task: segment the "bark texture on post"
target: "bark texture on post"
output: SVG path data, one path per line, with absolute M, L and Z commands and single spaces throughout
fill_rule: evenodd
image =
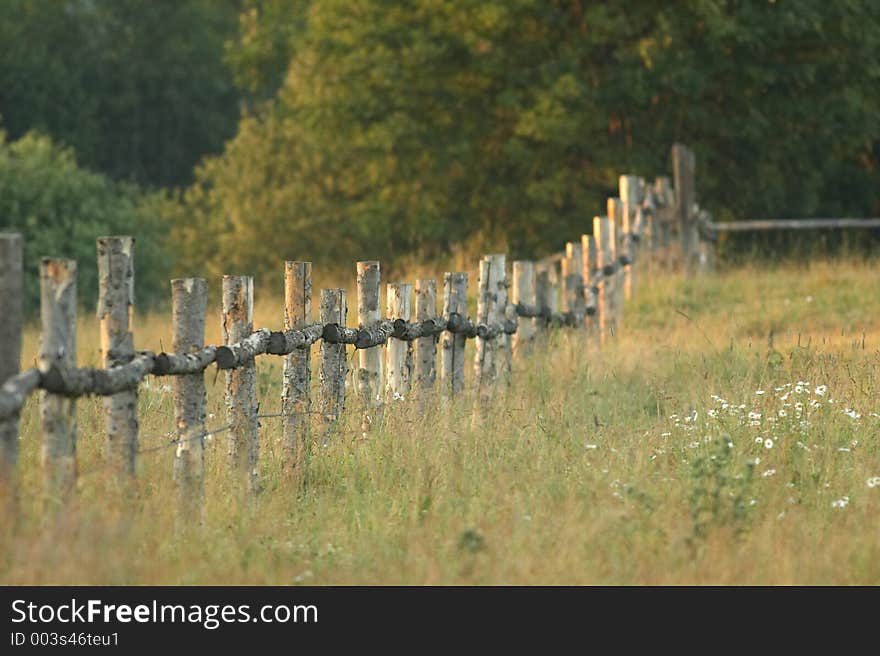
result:
M 581 247 L 583 258 L 584 301 L 587 314 L 585 324 L 591 338 L 599 338 L 599 322 L 597 293 L 594 287 L 594 280 L 598 271 L 597 263 L 598 259 L 596 241 L 593 235 L 584 234 L 581 238 Z
M 21 355 L 23 291 L 23 241 L 21 235 L 17 234 L 0 234 L 0 307 L 3 313 L 3 318 L 0 322 L 0 346 L 3 350 L 0 354 L 0 386 L 19 373 Z M 18 459 L 19 418 L 17 413 L 6 419 L 0 419 L 0 482 L 4 481 L 14 470 Z
M 357 390 L 363 407 L 362 432 L 367 433 L 371 425 L 381 420 L 382 400 L 383 353 L 378 347 L 358 349 L 358 369 L 356 379 Z M 357 265 L 357 279 L 358 323 L 360 328 L 371 329 L 381 321 L 380 282 L 380 261 L 359 261 Z
M 672 241 L 676 226 L 675 207 L 675 195 L 669 177 L 662 176 L 655 178 L 654 189 L 654 199 L 656 204 L 655 217 L 655 225 L 656 243 L 659 248 L 668 249 Z
M 614 235 L 613 224 L 607 216 L 594 218 L 593 236 L 597 243 L 597 267 L 604 274 L 598 286 L 598 310 L 600 339 L 603 344 L 616 332 L 613 301 L 613 289 L 609 284 L 614 274 L 614 262 L 613 253 Z
M 696 271 L 699 246 L 699 235 L 694 206 L 696 201 L 695 186 L 695 155 L 688 147 L 682 144 L 673 144 L 672 153 L 674 179 L 675 207 L 679 225 L 684 269 L 687 275 L 691 275 Z
M 637 245 L 632 235 L 638 234 L 641 226 L 637 225 L 637 216 L 640 216 L 641 192 L 641 186 L 639 178 L 634 175 L 622 175 L 619 179 L 619 190 L 622 206 L 622 218 L 621 227 L 622 231 L 620 256 L 627 259 L 629 263 L 625 264 L 623 277 L 624 285 L 623 296 L 625 300 L 631 300 L 635 287 L 636 272 L 632 264 L 637 258 Z
M 97 243 L 99 298 L 97 308 L 97 317 L 99 321 L 102 363 L 105 369 L 126 364 L 134 358 L 134 343 L 131 328 L 133 309 L 134 274 L 133 259 L 134 239 L 127 236 L 98 237 Z M 107 437 L 106 443 L 108 459 L 117 470 L 129 476 L 135 474 L 138 434 L 138 394 L 136 388 L 103 398 L 103 408 Z
M 310 422 L 310 399 L 311 349 L 307 346 L 292 351 L 285 356 L 283 368 L 281 408 L 282 442 L 282 469 L 288 472 L 292 471 L 299 463 L 308 438 Z M 311 262 L 286 261 L 284 272 L 285 305 L 283 327 L 284 331 L 305 329 L 309 324 L 312 291 L 311 270 Z
M 203 508 L 204 492 L 204 451 L 206 411 L 206 391 L 203 372 L 185 375 L 179 375 L 174 378 L 173 389 L 177 442 L 173 470 L 178 489 L 180 514 L 184 519 L 198 521 Z M 206 280 L 198 278 L 188 278 L 171 280 L 172 300 L 172 351 L 177 354 L 192 354 L 202 350 L 204 342 L 208 290 Z
M 40 279 L 41 291 L 41 336 L 39 356 L 40 371 L 46 371 L 54 366 L 72 368 L 76 366 L 76 310 L 77 306 L 76 287 L 77 268 L 75 260 L 53 259 L 44 258 L 41 263 Z M 43 437 L 41 456 L 48 495 L 55 500 L 66 500 L 76 489 L 76 417 L 75 400 L 40 391 L 40 412 Z
M 228 442 L 228 456 L 230 465 L 241 481 L 254 493 L 259 491 L 258 468 L 259 451 L 256 388 L 256 373 L 254 359 L 239 366 L 225 371 L 225 397 L 228 423 L 230 427 Z M 222 334 L 225 346 L 229 346 L 241 341 L 253 332 L 253 278 L 248 276 L 233 276 L 225 275 L 222 284 Z
M 611 309 L 616 329 L 622 321 L 625 279 L 625 268 L 620 262 L 623 232 L 623 205 L 619 198 L 613 197 L 607 200 L 607 215 L 611 223 L 612 236 L 611 251 L 611 259 L 616 269 L 610 278 L 609 288 L 610 292 Z
M 555 263 L 538 263 L 536 266 L 536 305 L 548 316 L 558 313 L 559 296 L 558 283 L 558 278 Z M 541 323 L 543 336 L 546 337 L 550 330 L 550 322 L 546 321 Z
M 517 305 L 525 305 L 536 306 L 541 309 L 536 297 L 536 287 L 534 265 L 532 261 L 514 261 L 512 265 L 512 304 Z M 515 356 L 523 356 L 529 354 L 533 347 L 535 336 L 537 332 L 539 318 L 519 318 L 517 331 L 512 337 L 512 351 Z
M 345 343 L 333 344 L 322 340 L 321 351 L 320 378 L 322 395 L 321 402 L 321 410 L 325 427 L 324 439 L 340 417 L 345 404 L 345 381 L 347 372 L 346 349 Z M 322 289 L 320 299 L 320 321 L 325 324 L 334 324 L 345 325 L 347 312 L 345 293 L 345 289 Z
M 422 402 L 426 400 L 429 393 L 433 391 L 436 381 L 436 366 L 435 368 L 438 335 L 431 335 L 418 338 L 415 343 L 414 364 L 414 387 Z M 416 321 L 424 321 L 436 318 L 436 281 L 432 279 L 418 279 L 414 285 Z
M 444 394 L 451 396 L 460 393 L 464 388 L 464 364 L 466 339 L 464 335 L 447 332 L 442 333 L 441 342 L 441 384 Z M 443 315 L 445 319 L 454 314 L 467 316 L 467 287 L 468 277 L 466 272 L 445 272 L 444 277 L 444 294 Z
M 389 400 L 404 400 L 408 395 L 410 390 L 412 366 L 412 359 L 411 342 L 393 338 L 388 343 L 386 354 L 387 358 L 386 367 L 387 372 L 386 391 Z M 412 285 L 404 283 L 389 283 L 387 287 L 387 295 L 386 306 L 389 319 L 402 319 L 409 322 L 411 310 Z
M 504 308 L 507 296 L 506 289 L 505 262 L 507 257 L 503 254 L 483 256 L 480 262 L 477 319 L 478 323 L 489 325 L 501 325 L 505 320 Z M 502 340 L 506 337 L 501 335 L 493 339 L 488 339 L 478 336 L 476 340 L 475 373 L 478 394 L 477 403 L 481 404 L 491 398 L 494 386 L 503 375 L 505 366 Z
M 562 262 L 563 294 L 563 310 L 576 317 L 576 325 L 584 328 L 584 319 L 586 315 L 586 306 L 584 294 L 583 267 L 583 253 L 581 243 L 566 242 L 566 255 Z

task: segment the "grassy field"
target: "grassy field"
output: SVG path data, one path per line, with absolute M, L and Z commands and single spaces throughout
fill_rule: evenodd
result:
M 583 333 L 560 332 L 531 357 L 515 362 L 513 383 L 478 423 L 471 420 L 472 399 L 420 410 L 405 402 L 388 409 L 384 426 L 363 440 L 353 415 L 328 446 L 311 448 L 300 486 L 278 476 L 278 419 L 262 421 L 264 492 L 255 503 L 238 502 L 227 479 L 223 434 L 207 444 L 207 515 L 202 527 L 176 530 L 171 448 L 165 448 L 172 428 L 171 380 L 152 379 L 141 392 L 142 448 L 158 447 L 141 457 L 138 485 L 131 495 L 119 495 L 102 461 L 103 436 L 98 399 L 79 402 L 81 482 L 76 502 L 58 515 L 42 511 L 37 403 L 31 399 L 23 416 L 19 512 L 8 512 L 0 528 L 0 582 L 10 584 L 797 584 L 880 584 L 880 398 L 876 371 L 880 362 L 880 265 L 849 261 L 762 269 L 744 268 L 687 282 L 675 275 L 642 275 L 635 299 L 627 305 L 624 328 L 602 353 L 586 348 Z M 281 360 L 265 357 L 258 362 L 261 413 L 278 411 Z M 139 319 L 135 341 L 145 348 L 171 344 L 165 316 Z M 223 425 L 222 378 L 208 372 L 210 427 Z M 88 317 L 80 326 L 80 362 L 97 362 L 97 329 Z M 29 331 L 24 349 L 29 358 L 36 352 L 36 330 Z M 209 340 L 219 338 L 213 321 Z

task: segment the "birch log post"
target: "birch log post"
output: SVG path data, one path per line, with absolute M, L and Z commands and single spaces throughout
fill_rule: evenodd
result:
M 391 337 L 386 350 L 386 369 L 387 373 L 386 388 L 386 393 L 389 400 L 404 400 L 409 394 L 411 382 L 412 362 L 411 342 Z M 387 288 L 386 306 L 389 319 L 409 321 L 411 312 L 411 305 L 412 285 L 405 283 L 388 283 Z
M 500 300 L 506 301 L 505 254 L 485 255 L 480 262 L 477 316 L 477 322 L 489 325 L 500 325 L 505 318 Z M 500 337 L 488 339 L 478 336 L 476 340 L 475 369 L 478 408 L 490 399 L 495 385 L 502 374 L 503 362 L 500 350 Z
M 584 234 L 581 238 L 581 247 L 583 258 L 583 272 L 585 309 L 587 314 L 586 327 L 591 340 L 596 342 L 600 336 L 599 325 L 598 302 L 597 294 L 594 287 L 594 279 L 597 273 L 597 254 L 596 241 L 593 235 Z
M 203 509 L 204 493 L 204 451 L 206 412 L 206 391 L 203 372 L 175 376 L 173 386 L 175 421 L 177 432 L 177 446 L 174 459 L 173 471 L 178 490 L 180 515 L 187 521 L 199 521 Z M 198 278 L 187 278 L 171 280 L 172 300 L 172 351 L 177 354 L 190 354 L 199 352 L 204 346 L 208 288 L 206 280 Z
M 423 408 L 436 383 L 436 366 L 435 368 L 438 335 L 429 335 L 418 338 L 415 343 L 414 364 L 414 386 Z M 418 279 L 414 285 L 416 321 L 425 321 L 436 317 L 436 281 L 432 279 Z
M 540 263 L 536 265 L 536 303 L 548 317 L 558 312 L 559 295 L 558 291 L 558 277 L 556 271 L 556 267 L 554 263 Z M 549 335 L 550 327 L 550 321 L 545 321 L 540 324 L 542 328 L 541 333 L 545 339 Z
M 512 304 L 519 305 L 541 306 L 537 303 L 536 293 L 536 281 L 533 261 L 513 261 L 512 268 Z M 519 357 L 527 355 L 531 352 L 538 327 L 539 318 L 526 318 L 520 317 L 516 333 L 512 337 L 512 349 L 513 355 Z
M 134 358 L 134 343 L 131 328 L 133 309 L 134 274 L 133 261 L 134 238 L 126 236 L 110 236 L 97 238 L 99 298 L 97 308 L 97 317 L 99 321 L 102 364 L 106 369 L 126 364 Z M 107 437 L 106 446 L 108 459 L 119 472 L 129 476 L 135 474 L 138 436 L 138 394 L 136 388 L 103 398 L 103 409 Z
M 326 443 L 330 432 L 336 425 L 343 411 L 345 400 L 345 383 L 347 371 L 346 346 L 342 343 L 335 344 L 322 341 L 321 348 L 320 380 L 321 384 L 321 409 L 324 425 L 324 443 Z M 347 313 L 345 289 L 322 289 L 320 299 L 320 321 L 324 324 L 334 324 L 345 326 Z
M 622 320 L 622 312 L 624 285 L 624 276 L 625 272 L 619 261 L 621 235 L 622 235 L 623 208 L 620 199 L 615 196 L 607 200 L 607 215 L 611 224 L 611 260 L 614 270 L 610 275 L 609 296 L 611 303 L 610 311 L 613 317 L 615 331 Z
M 255 361 L 251 359 L 236 368 L 225 370 L 225 399 L 229 426 L 228 455 L 230 466 L 237 476 L 238 482 L 244 484 L 251 493 L 259 492 L 258 468 L 259 450 L 256 392 L 256 376 Z M 230 346 L 251 335 L 253 331 L 253 278 L 249 276 L 236 276 L 224 275 L 222 282 L 222 334 L 225 346 Z
M 75 260 L 44 258 L 41 263 L 40 277 L 41 295 L 41 332 L 39 356 L 39 367 L 42 373 L 56 366 L 69 369 L 76 366 L 76 315 L 77 301 L 76 288 L 77 268 Z M 48 495 L 52 500 L 62 501 L 68 498 L 76 491 L 76 415 L 75 400 L 40 390 L 40 414 L 43 437 L 41 457 Z
M 672 154 L 674 178 L 675 206 L 680 231 L 683 265 L 686 275 L 692 275 L 696 272 L 699 246 L 699 235 L 694 206 L 696 201 L 695 188 L 695 155 L 686 145 L 676 143 L 672 148 Z
M 503 323 L 508 320 L 516 320 L 515 315 L 511 315 L 511 308 L 508 302 L 509 296 L 508 292 L 509 284 L 507 274 L 505 254 L 493 254 L 493 267 L 498 277 L 495 293 L 495 305 L 498 323 Z M 498 375 L 501 382 L 509 385 L 512 371 L 512 360 L 511 335 L 504 332 L 497 337 L 498 343 L 499 364 Z
M 613 246 L 614 242 L 613 225 L 608 216 L 594 217 L 593 235 L 597 243 L 597 267 L 602 272 L 603 276 L 598 285 L 598 309 L 600 341 L 604 346 L 616 331 L 615 320 L 613 312 L 613 289 L 609 289 L 609 280 L 614 274 Z
M 382 385 L 383 361 L 381 348 L 373 348 L 358 349 L 358 370 L 356 378 L 357 389 L 362 405 L 362 434 L 366 435 L 371 425 L 380 423 L 382 414 Z M 359 261 L 357 265 L 357 281 L 358 319 L 359 327 L 366 328 L 374 326 L 381 320 L 380 289 L 380 261 Z
M 10 234 L 0 234 L 0 306 L 3 310 L 3 319 L 0 323 L 0 385 L 19 373 L 21 355 L 23 291 L 23 243 L 21 235 L 16 233 Z M 0 483 L 6 481 L 14 472 L 18 459 L 19 416 L 17 412 L 7 419 L 0 419 Z
M 294 471 L 299 464 L 309 435 L 311 404 L 310 400 L 311 350 L 310 346 L 293 350 L 285 356 L 282 375 L 281 419 L 282 433 L 282 470 L 288 474 Z M 285 301 L 283 331 L 300 330 L 309 326 L 312 293 L 311 262 L 285 261 L 284 284 Z
M 636 218 L 641 201 L 641 185 L 638 177 L 634 175 L 621 175 L 619 179 L 619 192 L 622 205 L 621 236 L 621 248 L 620 255 L 630 262 L 624 265 L 624 273 L 623 277 L 624 283 L 623 298 L 627 301 L 632 298 L 636 283 L 636 270 L 632 264 L 637 258 L 637 245 L 635 236 L 638 232 L 636 224 Z
M 441 386 L 444 395 L 450 397 L 460 393 L 464 388 L 464 365 L 466 336 L 445 331 L 441 338 Z M 467 290 L 468 276 L 466 272 L 445 272 L 444 277 L 444 293 L 443 316 L 448 319 L 451 315 L 456 314 L 463 317 L 467 315 Z
M 665 176 L 660 176 L 655 179 L 654 187 L 655 199 L 657 206 L 655 228 L 658 236 L 659 248 L 669 249 L 675 231 L 674 202 L 675 197 L 670 178 Z
M 582 244 L 578 242 L 567 242 L 565 258 L 561 261 L 563 285 L 563 310 L 573 315 L 576 319 L 576 325 L 581 328 L 585 327 L 584 320 L 586 316 L 586 307 L 584 293 L 583 268 L 583 257 Z

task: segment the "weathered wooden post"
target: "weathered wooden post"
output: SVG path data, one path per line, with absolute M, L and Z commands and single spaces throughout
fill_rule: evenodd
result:
M 441 340 L 441 385 L 444 395 L 453 396 L 461 392 L 464 388 L 464 365 L 466 336 L 444 331 Z M 452 314 L 457 314 L 463 317 L 467 317 L 467 291 L 468 275 L 464 272 L 445 272 L 444 277 L 444 293 L 443 316 L 447 318 Z
M 134 239 L 127 236 L 109 236 L 97 238 L 99 298 L 97 308 L 97 317 L 99 321 L 102 364 L 106 368 L 127 364 L 134 358 L 134 344 L 132 332 L 134 278 L 133 255 Z M 138 389 L 131 389 L 103 398 L 103 406 L 107 437 L 107 458 L 119 472 L 129 475 L 135 474 L 138 437 Z
M 76 311 L 77 305 L 76 288 L 77 266 L 74 260 L 44 258 L 41 262 L 40 278 L 41 292 L 41 333 L 39 357 L 39 368 L 44 373 L 54 366 L 64 368 L 76 367 Z M 76 486 L 76 432 L 77 428 L 75 400 L 40 390 L 40 413 L 43 438 L 41 457 L 46 483 L 46 490 L 52 500 L 62 501 L 70 497 Z
M 203 372 L 175 376 L 173 386 L 177 447 L 174 459 L 173 471 L 178 488 L 180 513 L 186 519 L 198 519 L 203 508 L 204 492 L 204 452 L 206 409 L 206 392 Z M 172 351 L 177 354 L 188 354 L 198 352 L 204 345 L 205 326 L 208 290 L 206 280 L 198 278 L 187 278 L 171 280 L 172 300 Z
M 621 236 L 621 245 L 620 256 L 629 263 L 624 265 L 623 277 L 624 285 L 624 300 L 630 300 L 634 292 L 636 281 L 636 272 L 633 264 L 638 256 L 638 246 L 637 241 L 641 236 L 637 218 L 640 217 L 641 189 L 639 178 L 634 175 L 622 175 L 619 179 L 619 192 L 622 205 Z
M 696 272 L 699 247 L 699 234 L 696 215 L 694 211 L 694 205 L 696 201 L 695 184 L 695 155 L 689 148 L 682 144 L 674 144 L 672 148 L 672 154 L 674 178 L 675 206 L 680 228 L 683 264 L 686 275 L 692 275 Z
M 414 386 L 423 406 L 430 392 L 434 389 L 436 381 L 436 367 L 435 369 L 437 336 L 432 334 L 417 339 L 415 345 L 414 370 Z M 415 312 L 417 321 L 425 321 L 436 317 L 436 281 L 432 279 L 418 279 L 415 284 Z
M 504 318 L 503 304 L 506 300 L 505 254 L 485 255 L 480 262 L 477 317 L 477 322 L 490 328 L 502 326 Z M 477 336 L 476 340 L 475 377 L 478 393 L 477 404 L 485 403 L 492 395 L 494 386 L 503 372 L 504 363 L 499 341 L 502 335 L 492 336 L 485 337 Z
M 345 402 L 345 382 L 347 371 L 346 348 L 345 343 L 333 344 L 322 340 L 321 347 L 321 362 L 320 375 L 322 395 L 321 409 L 325 426 L 324 441 L 342 414 Z M 345 290 L 340 288 L 321 290 L 320 311 L 320 321 L 325 325 L 334 323 L 345 327 L 347 311 Z
M 586 304 L 584 294 L 583 269 L 583 251 L 581 242 L 566 242 L 566 256 L 562 261 L 562 267 L 564 311 L 573 315 L 576 327 L 585 328 L 584 321 L 586 314 Z
M 611 311 L 613 315 L 615 332 L 622 322 L 625 279 L 624 281 L 625 271 L 620 262 L 621 244 L 623 233 L 623 207 L 619 198 L 613 197 L 607 200 L 607 211 L 611 226 L 611 257 L 614 268 L 609 285 L 611 305 Z
M 597 243 L 597 267 L 602 272 L 603 276 L 598 286 L 598 309 L 600 338 L 603 345 L 613 336 L 616 330 L 613 301 L 613 289 L 608 284 L 614 273 L 615 268 L 613 255 L 614 235 L 614 225 L 607 216 L 594 217 L 593 236 Z
M 533 261 L 513 261 L 512 268 L 512 301 L 513 305 L 537 306 L 536 287 L 536 280 Z M 512 337 L 512 351 L 515 356 L 525 356 L 532 350 L 539 319 L 520 317 L 516 333 Z
M 387 375 L 386 386 L 386 392 L 389 400 L 404 400 L 409 394 L 411 384 L 412 364 L 412 357 L 411 342 L 391 337 L 386 350 L 387 361 L 386 366 Z M 387 295 L 386 304 L 388 317 L 393 320 L 400 319 L 409 322 L 411 313 L 411 305 L 412 285 L 405 283 L 388 283 L 387 288 Z
M 383 399 L 382 395 L 383 365 L 382 351 L 377 347 L 358 349 L 358 362 L 359 366 L 356 378 L 357 390 L 363 407 L 362 432 L 366 434 L 372 424 L 381 421 Z M 371 327 L 381 320 L 380 291 L 380 263 L 376 261 L 359 261 L 357 265 L 357 278 L 358 322 L 360 327 Z
M 583 272 L 585 309 L 587 316 L 585 322 L 586 327 L 592 340 L 598 340 L 600 332 L 599 327 L 598 297 L 594 280 L 598 271 L 597 264 L 597 252 L 596 241 L 593 235 L 584 234 L 581 238 L 581 247 L 583 258 Z
M 657 205 L 655 226 L 658 237 L 659 246 L 664 249 L 668 249 L 674 233 L 674 225 L 675 221 L 674 210 L 675 195 L 669 177 L 663 176 L 658 176 L 655 180 L 654 187 L 655 201 Z
M 541 262 L 536 265 L 536 304 L 549 316 L 557 313 L 559 300 L 558 279 L 555 263 L 551 262 Z M 549 321 L 545 321 L 541 323 L 543 337 L 546 338 L 549 333 L 550 327 Z
M 282 437 L 282 469 L 289 474 L 298 466 L 309 435 L 311 403 L 310 398 L 311 363 L 311 347 L 295 349 L 285 356 L 282 377 L 281 417 Z M 284 331 L 303 329 L 309 324 L 312 297 L 311 262 L 297 261 L 286 261 L 284 267 L 284 286 L 285 302 L 283 326 Z
M 225 370 L 225 398 L 227 410 L 227 418 L 230 428 L 228 443 L 228 455 L 230 466 L 242 482 L 247 484 L 249 490 L 254 493 L 259 491 L 258 467 L 259 451 L 256 391 L 256 374 L 255 361 L 251 359 L 235 368 Z M 224 275 L 222 282 L 222 334 L 225 346 L 230 346 L 250 336 L 253 331 L 253 278 L 249 276 L 236 276 Z
M 3 311 L 3 319 L 0 324 L 0 386 L 19 372 L 21 353 L 23 314 L 23 241 L 20 234 L 0 234 L 0 307 Z M 0 419 L 0 484 L 13 474 L 18 458 L 19 417 L 17 413 L 7 419 Z

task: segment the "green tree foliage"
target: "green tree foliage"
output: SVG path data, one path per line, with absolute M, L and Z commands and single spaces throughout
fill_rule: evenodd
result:
M 81 300 L 87 305 L 93 305 L 97 298 L 96 236 L 112 234 L 130 234 L 136 237 L 136 263 L 135 282 L 138 301 L 149 301 L 166 288 L 171 263 L 161 239 L 161 228 L 157 219 L 162 198 L 157 195 L 144 196 L 133 185 L 113 182 L 106 177 L 79 167 L 71 150 L 53 144 L 47 137 L 32 132 L 10 143 L 0 131 L 0 231 L 21 231 L 25 240 L 25 296 L 28 309 L 37 308 L 39 296 L 39 263 L 42 256 L 74 258 L 78 264 L 78 289 Z
M 192 168 L 204 154 L 220 152 L 224 141 L 234 134 L 239 115 L 238 92 L 223 60 L 225 42 L 234 38 L 237 28 L 239 0 L 177 0 L 173 2 L 149 0 L 3 0 L 0 4 L 0 114 L 11 137 L 16 138 L 36 129 L 74 148 L 83 165 L 113 177 L 153 185 L 182 185 L 191 182 Z
M 586 229 L 624 170 L 648 176 L 669 171 L 668 146 L 681 139 L 698 153 L 698 195 L 717 217 L 813 215 L 826 212 L 867 213 L 877 210 L 879 189 L 872 145 L 879 134 L 880 6 L 872 0 L 747 2 L 732 0 L 651 1 L 481 0 L 390 2 L 379 0 L 327 0 L 291 14 L 289 25 L 282 28 L 283 13 L 265 14 L 263 2 L 244 19 L 249 29 L 238 71 L 265 92 L 280 69 L 280 54 L 290 53 L 284 81 L 274 100 L 247 115 L 223 154 L 205 161 L 177 211 L 182 236 L 227 270 L 273 272 L 281 256 L 338 262 L 357 257 L 391 257 L 412 251 L 438 254 L 462 238 L 508 239 L 513 255 L 535 255 Z

